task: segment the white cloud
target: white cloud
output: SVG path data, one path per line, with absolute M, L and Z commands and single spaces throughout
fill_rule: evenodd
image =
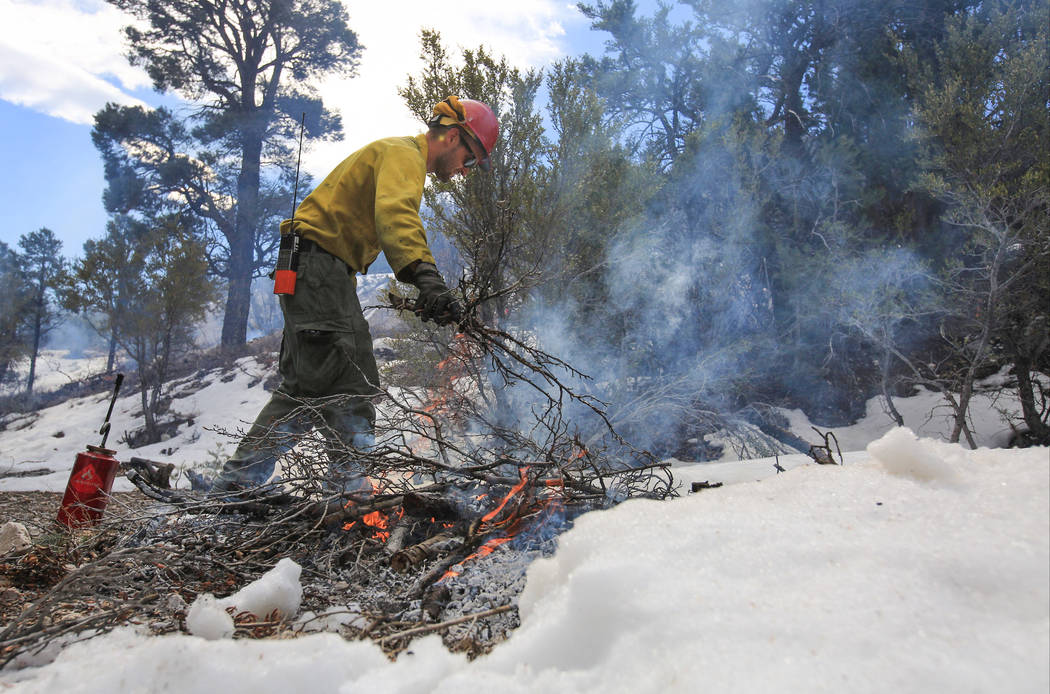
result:
M 123 56 L 123 41 L 119 29 L 128 23 L 127 17 L 100 0 L 0 0 L 0 26 L 5 27 L 0 37 L 0 98 L 76 123 L 91 123 L 93 114 L 109 101 L 131 104 L 140 102 L 125 91 L 149 85 L 149 79 L 142 70 L 131 67 Z
M 512 2 L 485 0 L 462 0 L 452 5 L 423 0 L 390 0 L 386 2 L 346 1 L 352 27 L 364 47 L 357 76 L 347 80 L 331 80 L 322 85 L 322 94 L 328 106 L 343 114 L 345 141 L 319 145 L 304 155 L 303 168 L 319 179 L 352 150 L 383 136 L 418 133 L 423 128 L 402 103 L 396 92 L 410 74 L 418 73 L 421 68 L 419 36 L 423 28 L 437 29 L 454 57 L 461 47 L 483 46 L 518 67 L 540 67 L 567 53 L 564 43 L 565 26 L 586 21 L 568 0 L 519 0 Z M 150 85 L 143 70 L 131 67 L 123 55 L 125 48 L 121 29 L 131 19 L 101 0 L 0 0 L 0 98 L 76 123 L 91 123 L 93 114 L 107 102 L 141 103 L 127 91 Z

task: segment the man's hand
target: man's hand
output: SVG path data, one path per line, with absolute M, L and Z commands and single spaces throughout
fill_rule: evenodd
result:
M 419 263 L 415 268 L 412 282 L 419 290 L 419 297 L 416 303 L 418 316 L 425 321 L 433 321 L 440 325 L 446 325 L 462 321 L 464 314 L 464 309 L 462 305 L 454 296 L 448 288 L 434 265 L 427 263 Z

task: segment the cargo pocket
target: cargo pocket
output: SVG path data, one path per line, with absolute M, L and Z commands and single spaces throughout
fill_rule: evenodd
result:
M 346 332 L 301 328 L 296 331 L 296 352 L 294 364 L 298 388 L 303 395 L 320 396 L 340 392 L 342 383 L 346 378 L 347 371 L 352 368 L 354 337 L 352 333 Z

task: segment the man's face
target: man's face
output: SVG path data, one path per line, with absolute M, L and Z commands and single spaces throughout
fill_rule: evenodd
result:
M 469 172 L 478 158 L 474 151 L 468 137 L 455 128 L 449 131 L 449 148 L 437 156 L 434 168 L 434 174 L 441 182 L 447 182 L 457 175 L 466 176 Z

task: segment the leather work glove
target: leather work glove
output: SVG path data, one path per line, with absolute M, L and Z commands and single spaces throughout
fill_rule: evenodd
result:
M 418 316 L 424 321 L 433 321 L 439 325 L 447 325 L 451 323 L 458 323 L 463 319 L 464 309 L 462 305 L 455 297 L 449 289 L 434 265 L 420 262 L 416 268 L 411 282 L 419 289 L 419 296 L 416 303 Z

